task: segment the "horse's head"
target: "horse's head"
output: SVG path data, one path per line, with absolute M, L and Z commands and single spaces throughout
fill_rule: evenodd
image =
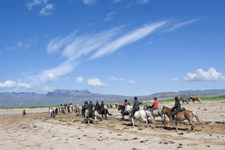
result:
M 125 111 L 131 112 L 132 110 L 132 106 L 128 105 L 125 107 Z
M 146 110 L 150 107 L 148 105 L 144 105 L 143 109 Z
M 165 106 L 164 105 L 161 111 L 162 114 L 166 114 L 167 113 L 171 110 L 169 107 Z

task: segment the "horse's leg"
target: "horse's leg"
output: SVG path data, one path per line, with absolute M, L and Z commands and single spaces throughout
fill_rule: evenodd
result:
M 132 116 L 131 119 L 132 125 L 134 128 L 134 120 Z

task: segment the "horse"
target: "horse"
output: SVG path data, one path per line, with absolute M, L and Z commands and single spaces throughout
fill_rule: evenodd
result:
M 81 111 L 79 107 L 79 105 L 78 105 L 74 107 L 74 111 L 77 117 L 78 116 L 80 115 L 80 111 Z
M 195 125 L 193 119 L 195 117 L 197 121 L 201 124 L 203 124 L 202 122 L 196 113 L 188 110 L 183 110 L 185 111 L 178 112 L 176 116 L 176 132 L 178 132 L 177 123 L 177 121 L 181 121 L 188 120 L 191 126 L 191 129 L 194 133 L 194 129 Z M 173 113 L 174 111 L 170 108 L 166 106 L 163 106 L 162 110 L 162 114 L 168 115 L 167 116 L 170 120 L 172 123 L 173 117 Z
M 163 117 L 162 111 L 162 107 L 158 107 L 160 108 L 153 110 L 152 114 L 154 122 L 153 120 L 154 123 L 155 121 L 155 117 L 161 117 L 165 126 L 166 122 L 165 114 Z M 144 105 L 143 109 L 145 110 L 149 110 L 150 106 Z
M 190 100 L 191 99 L 183 99 L 181 96 L 180 98 L 180 102 L 181 100 L 183 105 L 185 103 L 189 104 Z
M 105 108 L 102 110 L 98 109 L 95 105 L 94 108 L 95 109 L 93 110 L 98 111 L 98 113 L 102 115 L 102 119 L 104 114 L 105 115 L 105 119 L 107 119 L 107 114 L 110 116 L 113 114 L 109 113 L 108 109 L 105 109 Z
M 134 126 L 134 119 L 138 120 L 142 120 L 141 119 L 146 122 L 146 126 L 148 126 L 148 121 L 149 123 L 148 118 L 149 116 L 152 120 L 154 124 L 155 123 L 153 119 L 153 117 L 150 111 L 143 110 L 139 110 L 135 112 L 133 117 L 131 117 L 131 121 L 133 128 Z M 127 105 L 125 109 L 126 112 L 127 110 L 130 115 L 133 109 L 133 107 L 129 105 Z M 140 125 L 140 122 L 139 123 Z M 139 125 L 138 126 L 139 128 Z
M 192 97 L 192 95 L 189 99 L 190 101 L 191 99 L 193 103 L 196 101 L 198 101 L 199 104 L 201 101 L 202 100 L 198 97 Z
M 84 110 L 86 111 L 85 114 L 85 118 L 84 122 L 85 120 L 89 123 L 87 124 L 90 124 L 90 118 L 94 119 L 93 123 L 94 121 L 94 124 L 96 124 L 97 118 L 101 118 L 99 119 L 102 120 L 102 118 L 96 110 L 91 110 L 90 114 L 89 112 L 88 114 L 88 110 Z
M 118 111 L 121 111 L 121 115 L 123 110 L 124 111 L 124 115 L 128 115 L 129 117 L 129 114 L 126 110 L 125 112 L 125 108 L 124 105 L 118 105 Z M 121 120 L 124 120 L 123 115 Z
M 49 107 L 49 117 L 51 118 L 55 118 L 55 113 L 53 108 Z
M 118 106 L 118 104 L 115 104 L 116 109 Z
M 72 103 L 70 103 L 69 108 L 69 112 L 72 113 L 74 109 L 74 105 L 73 107 Z
M 24 109 L 22 113 L 23 117 L 26 115 L 26 111 Z

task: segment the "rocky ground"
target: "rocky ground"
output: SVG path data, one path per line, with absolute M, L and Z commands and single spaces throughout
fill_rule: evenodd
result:
M 204 129 L 202 125 L 196 125 L 196 130 L 194 133 L 190 132 L 190 125 L 186 122 L 178 124 L 179 130 L 179 134 L 175 132 L 175 128 L 174 124 L 170 123 L 169 127 L 164 127 L 161 121 L 161 118 L 156 118 L 157 122 L 156 124 L 150 124 L 150 127 L 146 128 L 144 122 L 141 122 L 141 128 L 131 126 L 128 116 L 125 121 L 120 121 L 121 116 L 120 115 L 116 108 L 109 109 L 109 112 L 113 115 L 104 120 L 98 121 L 96 125 L 92 124 L 89 125 L 82 122 L 83 118 L 74 114 L 67 114 L 65 115 L 61 114 L 57 115 L 55 119 L 49 117 L 48 112 L 48 108 L 26 109 L 27 114 L 24 118 L 22 115 L 22 109 L 16 109 L 10 110 L 0 109 L 0 150 L 31 149 L 77 149 L 93 150 L 112 149 L 141 150 L 154 149 L 188 149 L 192 150 L 197 149 L 202 149 L 225 150 L 225 101 L 218 101 L 214 102 L 210 101 L 206 101 L 199 104 L 186 104 L 182 106 L 187 109 L 196 112 L 205 124 Z M 166 105 L 172 107 L 174 103 L 167 103 Z M 139 124 L 136 120 L 135 125 Z

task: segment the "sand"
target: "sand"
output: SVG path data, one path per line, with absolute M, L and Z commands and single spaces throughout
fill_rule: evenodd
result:
M 108 109 L 112 116 L 109 116 L 108 119 L 99 120 L 96 125 L 91 123 L 90 125 L 82 123 L 83 117 L 79 116 L 75 116 L 75 114 L 57 115 L 55 119 L 49 117 L 48 108 L 26 109 L 27 114 L 24 118 L 22 115 L 22 109 L 16 109 L 10 110 L 0 109 L 0 150 L 7 150 L 45 149 L 54 150 L 62 149 L 91 150 L 110 150 L 116 149 L 137 150 L 158 149 L 162 149 L 205 150 L 211 149 L 216 150 L 225 150 L 225 101 L 209 102 L 211 101 L 205 101 L 200 104 L 186 104 L 182 106 L 187 109 L 196 112 L 205 124 L 205 128 L 197 123 L 195 132 L 190 132 L 190 125 L 183 123 L 178 124 L 179 130 L 179 134 L 175 132 L 175 125 L 171 123 L 169 127 L 164 128 L 160 117 L 156 118 L 157 123 L 153 125 L 150 122 L 150 127 L 145 127 L 145 123 L 141 121 L 141 127 L 132 127 L 127 115 L 125 121 L 120 121 L 121 116 L 119 112 L 116 108 Z M 174 103 L 168 103 L 164 105 L 172 107 Z M 134 123 L 138 126 L 138 120 Z

